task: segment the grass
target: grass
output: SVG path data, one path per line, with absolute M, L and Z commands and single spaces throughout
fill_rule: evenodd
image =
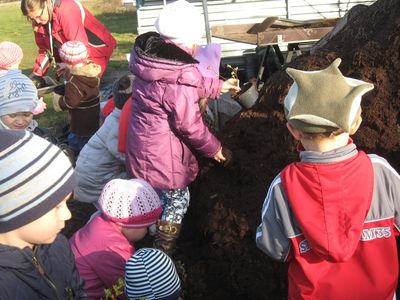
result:
M 123 7 L 120 0 L 83 0 L 82 4 L 108 28 L 117 41 L 117 45 L 104 76 L 111 72 L 120 71 L 126 71 L 128 67 L 125 54 L 130 52 L 137 34 L 137 18 L 135 10 Z M 12 41 L 20 45 L 24 53 L 24 57 L 20 67 L 23 73 L 27 75 L 31 73 L 32 67 L 37 54 L 37 47 L 35 43 L 31 25 L 22 14 L 20 8 L 20 2 L 9 3 L 1 4 L 0 15 L 1 24 L 0 31 L 0 41 L 7 40 Z M 52 108 L 51 95 L 46 95 L 45 100 L 48 108 L 45 112 L 36 118 L 42 127 L 52 127 L 56 124 L 64 123 L 67 117 L 66 112 L 56 113 Z

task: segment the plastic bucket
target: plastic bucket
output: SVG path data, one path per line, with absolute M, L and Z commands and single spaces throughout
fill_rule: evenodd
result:
M 237 101 L 245 108 L 248 109 L 252 107 L 258 99 L 259 93 L 256 87 L 256 85 L 250 82 L 246 82 L 237 97 Z

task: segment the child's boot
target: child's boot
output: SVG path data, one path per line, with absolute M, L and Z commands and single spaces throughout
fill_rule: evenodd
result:
M 171 257 L 171 256 L 175 250 L 176 246 L 176 241 L 179 236 L 181 229 L 181 224 L 161 220 L 157 220 L 157 231 L 155 235 L 154 243 L 154 247 L 164 252 Z

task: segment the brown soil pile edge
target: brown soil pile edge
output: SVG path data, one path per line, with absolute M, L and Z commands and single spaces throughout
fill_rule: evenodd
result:
M 251 110 L 242 112 L 229 122 L 221 136 L 224 145 L 232 151 L 233 157 L 229 165 L 224 168 L 211 161 L 202 161 L 202 167 L 198 178 L 191 188 L 192 201 L 184 225 L 183 235 L 179 242 L 177 258 L 185 264 L 187 276 L 185 280 L 185 299 L 287 299 L 286 274 L 286 266 L 268 259 L 255 245 L 255 231 L 261 217 L 260 212 L 269 184 L 284 166 L 298 158 L 294 142 L 290 137 L 284 125 L 285 121 L 281 104 L 292 81 L 283 70 L 274 74 L 265 85 L 261 101 Z M 373 83 L 376 89 L 366 95 L 362 103 L 363 109 L 363 125 L 353 138 L 358 147 L 369 153 L 376 153 L 386 158 L 396 169 L 400 170 L 398 113 L 400 109 L 399 95 L 400 65 L 400 0 L 381 0 L 372 5 L 361 14 L 350 21 L 344 29 L 335 36 L 315 55 L 302 55 L 287 66 L 305 70 L 316 70 L 326 67 L 337 57 L 342 58 L 341 70 L 345 76 L 353 77 Z
M 264 86 L 261 101 L 252 109 L 236 115 L 226 126 L 220 137 L 224 145 L 232 151 L 232 159 L 225 168 L 209 160 L 202 160 L 200 173 L 196 181 L 191 187 L 191 203 L 184 225 L 175 258 L 185 265 L 186 275 L 182 276 L 185 299 L 219 300 L 228 299 L 287 299 L 286 265 L 271 260 L 255 247 L 255 231 L 261 219 L 260 211 L 270 182 L 286 164 L 298 159 L 295 144 L 287 132 L 281 104 L 292 81 L 283 70 L 274 74 Z M 315 55 L 302 55 L 287 66 L 305 70 L 316 70 L 326 67 L 337 57 L 342 58 L 341 69 L 344 75 L 374 83 L 375 89 L 367 94 L 362 102 L 363 112 L 363 124 L 353 139 L 360 149 L 383 156 L 398 170 L 400 170 L 400 145 L 398 121 L 400 108 L 400 51 L 400 0 L 379 0 L 360 15 L 354 18 Z M 85 223 L 94 210 L 92 206 L 71 202 L 73 217 L 64 232 L 68 237 Z M 151 246 L 150 238 L 141 244 Z

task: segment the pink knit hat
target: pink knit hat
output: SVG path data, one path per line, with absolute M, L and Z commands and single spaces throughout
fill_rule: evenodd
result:
M 4 42 L 0 42 L 0 69 L 6 69 L 11 66 L 21 61 L 23 57 L 23 52 L 20 46 L 15 43 L 7 41 L 2 41 Z
M 82 62 L 86 61 L 86 60 L 88 56 L 88 52 L 86 46 L 82 42 L 74 40 L 75 41 L 69 41 L 64 43 L 61 47 L 59 51 L 60 58 L 64 61 L 63 62 L 71 65 L 75 65 Z
M 160 217 L 162 210 L 160 199 L 155 191 L 148 182 L 142 179 L 133 179 L 129 180 L 121 179 L 113 179 L 105 185 L 98 201 L 102 212 L 110 220 L 124 227 L 131 228 L 145 228 L 155 223 Z

